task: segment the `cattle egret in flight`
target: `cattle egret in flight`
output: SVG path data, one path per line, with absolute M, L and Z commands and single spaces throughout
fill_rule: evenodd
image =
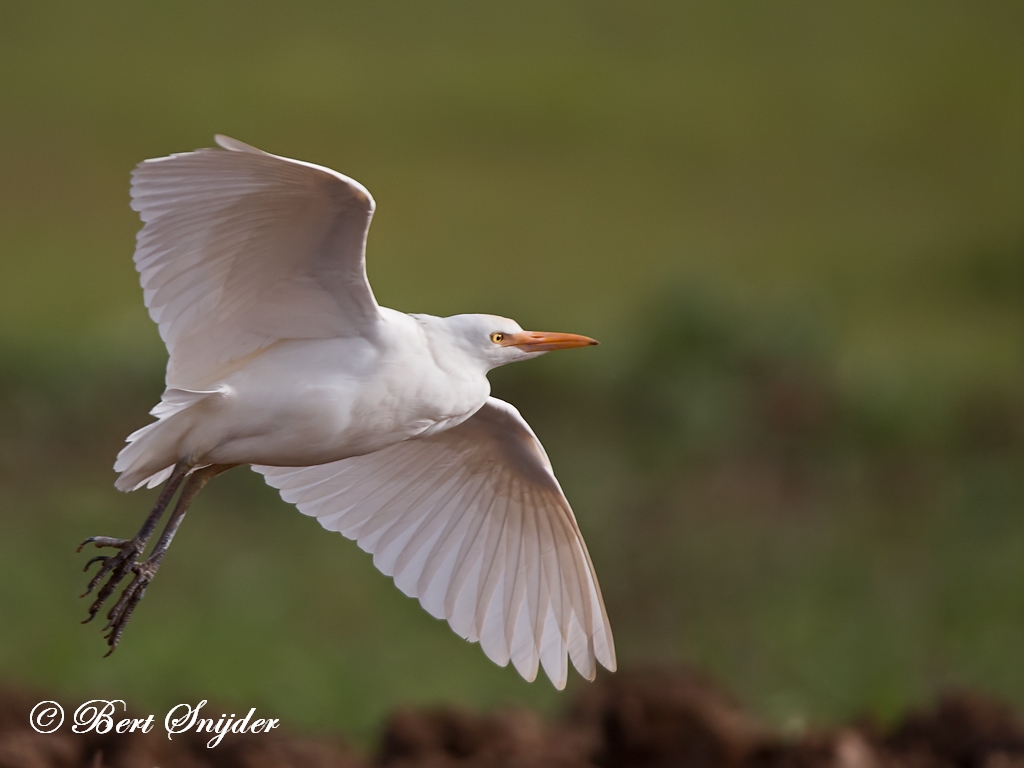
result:
M 155 506 L 134 538 L 93 537 L 82 543 L 120 550 L 88 561 L 102 563 L 85 592 L 90 594 L 109 573 L 88 611 L 90 621 L 129 573 L 133 577 L 107 615 L 107 642 L 112 653 L 194 497 L 210 478 L 231 467 L 247 463 L 304 513 L 357 542 L 400 589 L 502 666 L 511 661 L 524 679 L 533 680 L 540 664 L 558 689 L 566 684 L 569 658 L 584 677 L 594 679 L 597 662 L 614 671 L 616 664 L 612 637 L 596 575 L 580 530 L 539 440 L 514 407 L 489 395 L 488 370 L 553 351 L 598 343 L 575 334 L 525 331 L 511 319 L 475 313 L 443 317 L 398 312 L 378 305 L 366 277 L 364 249 L 375 202 L 362 184 L 324 167 L 273 155 L 220 135 L 216 147 L 144 161 L 132 172 L 131 203 L 143 221 L 134 257 L 149 312 L 169 352 L 165 393 L 151 413 L 157 420 L 130 435 L 116 460 L 117 488 L 127 491 L 164 484 Z M 142 553 L 178 489 L 179 498 L 149 557 Z

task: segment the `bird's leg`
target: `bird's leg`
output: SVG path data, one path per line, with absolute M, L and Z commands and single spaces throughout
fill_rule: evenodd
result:
M 89 616 L 84 623 L 92 620 L 105 600 L 110 596 L 118 584 L 127 574 L 143 551 L 156 526 L 174 495 L 191 467 L 179 462 L 175 467 L 170 477 L 166 482 L 155 505 L 145 520 L 141 528 L 132 539 L 120 539 L 103 536 L 97 536 L 86 539 L 78 548 L 79 552 L 91 542 L 98 548 L 107 547 L 119 548 L 120 552 L 113 556 L 100 555 L 89 560 L 85 566 L 85 571 L 95 562 L 103 563 L 98 572 L 91 580 L 82 596 L 90 594 L 109 572 L 112 577 L 100 590 L 89 610 Z
M 211 465 L 193 472 L 185 482 L 173 512 L 150 555 L 146 560 L 131 565 L 130 569 L 135 575 L 107 616 L 108 622 L 104 629 L 109 631 L 106 639 L 110 649 L 106 655 L 110 655 L 116 648 L 124 629 L 136 606 L 142 599 L 149 583 L 155 575 L 166 552 L 193 499 L 211 478 L 234 465 Z

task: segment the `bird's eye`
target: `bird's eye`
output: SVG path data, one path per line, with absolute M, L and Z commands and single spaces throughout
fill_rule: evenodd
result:
M 505 337 L 504 333 L 499 332 L 495 332 L 490 334 L 490 338 L 493 343 L 497 344 L 503 341 Z

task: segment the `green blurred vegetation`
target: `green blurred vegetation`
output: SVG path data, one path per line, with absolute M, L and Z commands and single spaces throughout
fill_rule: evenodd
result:
M 351 542 L 319 530 L 242 469 L 218 479 L 199 499 L 116 654 L 105 661 L 96 627 L 81 628 L 81 538 L 134 531 L 152 494 L 117 495 L 110 466 L 125 434 L 142 424 L 161 390 L 163 349 L 144 311 L 130 258 L 137 221 L 127 205 L 128 172 L 140 159 L 209 145 L 214 131 L 339 169 L 368 185 L 379 203 L 370 241 L 369 273 L 380 302 L 407 311 L 504 313 L 530 327 L 587 332 L 605 345 L 495 372 L 495 392 L 519 405 L 545 442 L 589 541 L 607 597 L 622 663 L 689 662 L 719 676 L 764 713 L 790 723 L 825 721 L 867 709 L 884 716 L 944 685 L 978 685 L 1024 704 L 1024 11 L 1013 1 L 837 4 L 783 3 L 556 2 L 479 3 L 4 3 L 0 9 L 0 531 L 7 548 L 0 565 L 0 676 L 73 693 L 111 693 L 145 709 L 203 697 L 275 710 L 292 726 L 343 728 L 361 737 L 396 703 L 453 700 L 478 705 L 558 706 L 553 690 L 496 667 L 401 595 Z

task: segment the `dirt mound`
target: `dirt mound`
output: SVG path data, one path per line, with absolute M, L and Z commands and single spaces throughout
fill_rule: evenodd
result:
M 40 697 L 8 693 L 0 696 L 0 768 L 363 768 L 458 768 L 462 767 L 543 768 L 973 768 L 1024 768 L 1024 723 L 1010 708 L 971 693 L 949 694 L 928 710 L 913 712 L 888 730 L 868 721 L 793 737 L 779 735 L 755 720 L 713 684 L 697 675 L 660 672 L 611 675 L 584 689 L 559 720 L 547 722 L 527 710 L 480 714 L 455 709 L 399 710 L 388 719 L 375 754 L 363 757 L 339 740 L 311 739 L 289 734 L 230 735 L 217 749 L 207 749 L 205 738 L 182 733 L 170 741 L 159 728 L 148 734 L 75 735 L 66 727 L 44 736 L 29 728 L 28 713 Z

